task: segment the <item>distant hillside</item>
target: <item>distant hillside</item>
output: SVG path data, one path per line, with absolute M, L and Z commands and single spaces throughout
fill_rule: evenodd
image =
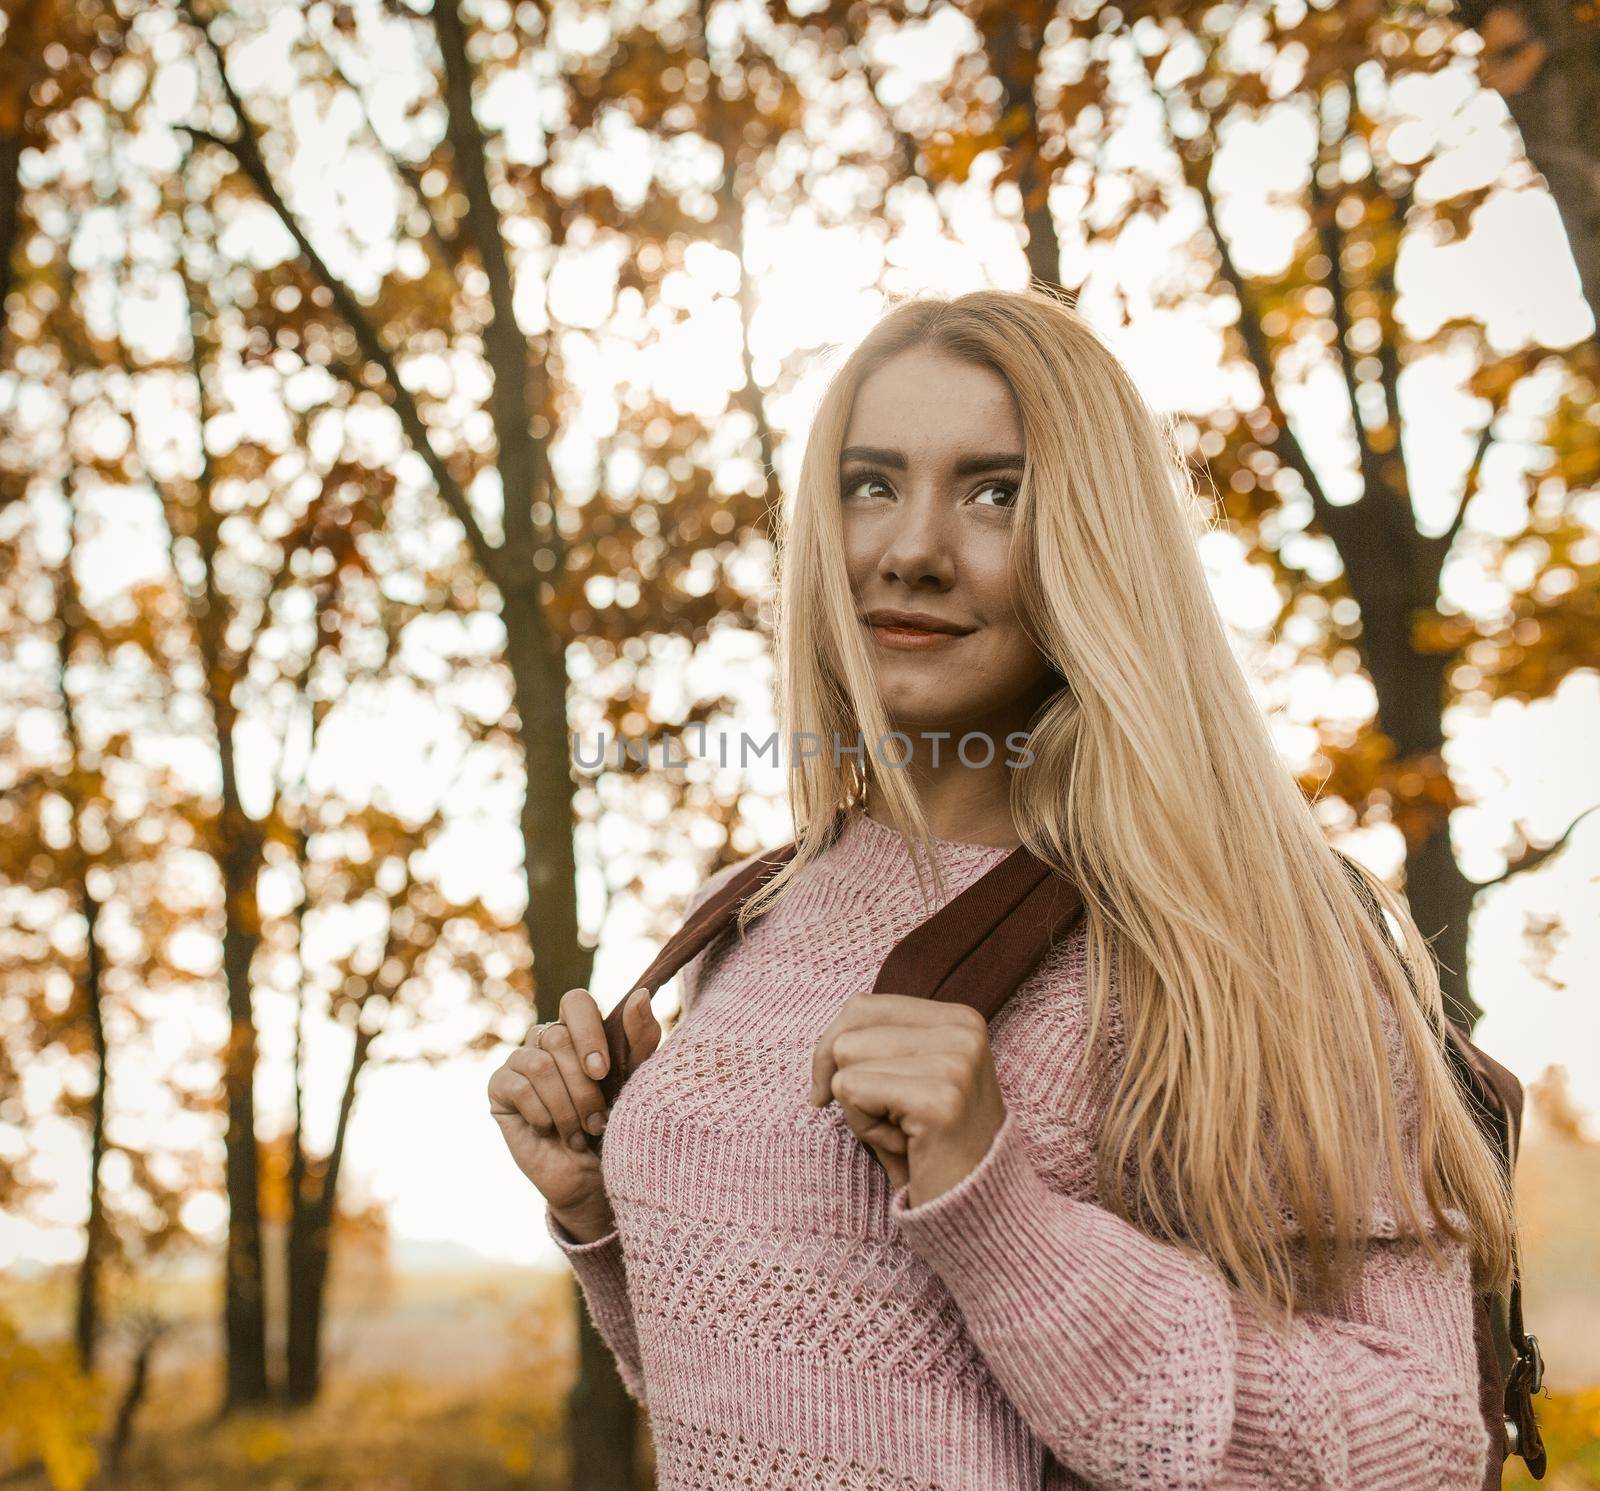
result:
M 1600 1143 L 1586 1140 L 1570 1127 L 1564 1132 L 1542 1122 L 1536 1108 L 1527 1120 L 1516 1174 L 1526 1327 L 1539 1337 L 1552 1390 L 1600 1386 Z
M 400 1275 L 444 1273 L 501 1272 L 507 1267 L 505 1261 L 491 1257 L 454 1240 L 424 1240 L 396 1236 L 391 1239 L 390 1252 L 393 1270 Z

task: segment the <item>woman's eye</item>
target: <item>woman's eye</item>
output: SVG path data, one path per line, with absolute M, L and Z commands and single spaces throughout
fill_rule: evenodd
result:
M 854 495 L 862 488 L 871 486 L 886 487 L 886 483 L 880 478 L 873 476 L 862 476 L 846 480 L 843 486 L 843 496 L 848 498 Z
M 997 505 L 1007 507 L 1014 505 L 1017 498 L 1017 489 L 1009 483 L 1003 482 L 993 482 L 980 489 L 980 493 L 987 492 L 1000 492 L 1006 500 L 998 504 L 983 504 L 986 505 Z
M 885 479 L 875 475 L 862 475 L 852 478 L 847 478 L 840 484 L 843 498 L 848 499 L 871 488 L 879 488 L 886 494 L 892 491 Z M 980 488 L 979 493 L 1000 492 L 1002 500 L 997 503 L 982 503 L 978 505 L 1008 508 L 1013 506 L 1017 498 L 1017 488 L 1011 483 L 997 481 Z

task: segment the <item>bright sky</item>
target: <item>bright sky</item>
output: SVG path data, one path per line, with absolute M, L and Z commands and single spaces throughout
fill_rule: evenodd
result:
M 506 1052 L 429 1067 L 373 1069 L 362 1080 L 345 1171 L 355 1191 L 387 1200 L 395 1232 L 412 1238 L 454 1240 L 506 1260 L 555 1262 L 538 1194 L 513 1166 L 487 1110 L 486 1084 Z M 745 261 L 757 284 L 752 340 L 761 377 L 793 350 L 854 342 L 884 309 L 883 290 L 1022 286 L 1026 274 L 1014 227 L 995 216 L 983 161 L 968 189 L 948 194 L 949 231 L 922 200 L 891 235 L 825 227 L 804 207 L 778 222 L 750 203 Z M 1561 1062 L 1583 1106 L 1600 1112 L 1600 1003 L 1590 969 L 1600 965 L 1600 813 L 1551 867 L 1482 896 L 1473 926 L 1472 978 L 1487 1015 L 1475 1038 L 1527 1081 Z M 613 315 L 616 251 L 604 243 L 567 259 L 546 285 L 528 273 L 517 298 L 524 329 L 601 327 L 567 339 L 567 367 L 587 391 L 577 424 L 557 451 L 558 474 L 582 486 L 594 440 L 615 426 L 614 379 L 647 382 L 686 411 L 716 414 L 738 377 L 737 261 L 711 246 L 697 247 L 666 293 L 690 320 L 672 336 Z M 1497 874 L 1513 823 L 1545 843 L 1600 797 L 1600 674 L 1572 676 L 1553 700 L 1455 719 L 1451 760 L 1482 805 L 1456 814 L 1453 827 L 1464 870 L 1479 880 Z M 1531 339 L 1562 346 L 1593 328 L 1552 203 L 1531 189 L 1491 200 L 1465 243 L 1440 248 L 1414 243 L 1400 266 L 1405 318 L 1418 335 L 1454 314 L 1479 314 L 1502 350 Z M 1113 256 L 1098 250 L 1080 309 L 1099 324 L 1157 408 L 1197 407 L 1224 397 L 1218 327 L 1208 309 L 1154 310 L 1149 292 L 1181 259 L 1193 212 L 1126 233 Z M 319 772 L 364 794 L 376 776 L 399 804 L 428 805 L 438 763 L 428 752 L 450 733 L 440 708 L 412 690 L 330 717 Z M 1225 217 L 1246 270 L 1270 269 L 1287 250 L 1295 216 L 1262 200 L 1295 179 L 1309 142 L 1297 125 L 1281 122 L 1235 132 L 1224 151 Z M 1483 413 L 1456 388 L 1463 366 L 1441 357 L 1408 369 L 1402 381 L 1419 511 L 1430 530 L 1444 527 Z M 1405 99 L 1420 140 L 1436 132 L 1452 149 L 1423 179 L 1423 194 L 1449 192 L 1495 173 L 1506 153 L 1502 105 L 1446 76 L 1418 82 Z M 440 849 L 448 889 L 518 904 L 520 851 L 513 790 L 473 787 L 472 819 Z M 388 185 L 345 148 L 358 121 L 338 111 L 316 124 L 318 146 L 296 168 L 295 197 L 310 219 L 389 220 Z M 0 1267 L 19 1258 L 70 1259 L 80 1252 L 85 1156 L 80 1130 L 53 1122 L 36 1130 L 59 1189 L 41 1211 L 55 1226 L 0 1216 Z M 1303 441 L 1337 498 L 1355 493 L 1337 474 L 1347 463 L 1343 387 L 1330 367 L 1286 400 Z M 1277 682 L 1268 693 L 1288 756 L 1306 752 L 1310 720 L 1337 711 L 1363 715 L 1371 698 L 1361 682 L 1319 678 Z M 1520 441 L 1548 388 L 1528 387 L 1490 459 L 1471 526 L 1492 533 L 1516 523 L 1516 478 L 1530 452 Z M 683 682 L 692 694 L 712 668 L 737 681 L 744 703 L 736 727 L 762 739 L 772 727 L 768 671 L 760 649 L 744 634 L 705 650 Z M 1224 535 L 1204 547 L 1217 593 L 1248 657 L 1276 602 Z M 155 526 L 126 514 L 98 556 L 85 555 L 85 584 L 113 588 L 162 569 Z M 593 988 L 608 1008 L 654 954 L 627 907 L 605 919 Z M 270 1124 L 288 1102 L 282 1001 L 264 1001 L 259 1103 Z M 311 1049 L 315 1137 L 329 1133 L 348 1041 L 324 1028 Z M 830 365 L 818 362 L 800 388 L 768 405 L 785 442 L 778 469 L 790 484 L 808 414 Z M 538 91 L 521 75 L 506 79 L 484 102 L 486 115 L 507 121 L 513 153 L 529 149 Z M 381 36 L 356 59 L 378 79 L 378 127 L 399 129 L 406 94 L 404 57 L 386 55 Z M 935 30 L 888 58 L 887 94 L 914 74 L 936 78 L 958 38 Z M 1559 913 L 1569 934 L 1543 982 L 1524 965 L 1523 918 Z M 767 767 L 723 776 L 771 804 L 760 824 L 767 845 L 787 838 L 780 773 Z M 241 81 L 287 77 L 288 23 L 235 57 Z M 620 190 L 642 191 L 647 176 L 639 140 L 620 132 L 596 170 Z M 220 1001 L 190 1009 L 152 1051 L 157 1067 L 220 1025 Z M 1448 590 L 1468 611 L 1494 606 L 1498 593 L 1468 559 L 1451 567 Z M 155 94 L 167 118 L 189 118 L 194 92 L 186 61 L 176 57 Z M 1074 226 L 1084 203 L 1065 187 L 1052 199 L 1073 279 L 1085 264 Z M 288 245 L 257 217 L 229 248 L 269 263 Z M 587 844 L 579 907 L 587 928 L 601 929 L 603 885 Z M 341 251 L 352 278 L 375 272 L 391 249 L 382 239 Z M 1358 851 L 1384 873 L 1399 863 L 1394 835 L 1366 835 Z M 155 343 L 176 309 L 156 297 L 139 310 Z M 190 1220 L 221 1238 L 222 1203 L 197 1200 Z M 173 752 L 201 777 L 215 770 L 202 742 Z M 1133 324 L 1118 329 L 1111 309 L 1114 284 L 1127 298 Z M 417 366 L 418 379 L 467 376 L 465 366 Z M 29 1095 L 42 1102 L 58 1072 L 33 1073 Z M 682 882 L 656 887 L 664 899 L 693 889 Z M 247 775 L 267 758 L 247 746 Z

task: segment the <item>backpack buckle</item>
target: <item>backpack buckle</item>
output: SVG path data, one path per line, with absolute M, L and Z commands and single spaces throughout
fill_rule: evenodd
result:
M 1526 1337 L 1527 1347 L 1522 1359 L 1528 1363 L 1528 1390 L 1530 1395 L 1541 1391 L 1544 1369 L 1544 1364 L 1537 1337 L 1529 1333 Z

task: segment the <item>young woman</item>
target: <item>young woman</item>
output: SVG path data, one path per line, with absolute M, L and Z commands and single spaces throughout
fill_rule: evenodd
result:
M 491 1106 L 635 1398 L 649 1409 L 662 1491 L 724 1487 L 997 1491 L 1069 1487 L 1478 1488 L 1491 1445 L 1477 1396 L 1472 1290 L 1508 1276 L 1512 1201 L 1441 1055 L 1442 1003 L 1429 951 L 1397 896 L 1364 876 L 1397 925 L 1418 991 L 1366 911 L 1275 748 L 1212 603 L 1195 547 L 1201 509 L 1178 445 L 1083 319 L 1044 292 L 985 292 L 899 303 L 842 366 L 821 401 L 780 545 L 778 656 L 782 729 L 841 744 L 793 761 L 794 858 L 683 975 L 684 1018 L 667 1041 L 638 990 L 625 1014 L 634 1061 L 597 1157 L 581 1130 L 606 1126 L 596 1085 L 608 1051 L 593 998 L 577 989 L 490 1081 Z M 1021 843 L 1077 884 L 1087 913 L 988 1025 L 968 1007 L 869 991 L 890 947 Z

